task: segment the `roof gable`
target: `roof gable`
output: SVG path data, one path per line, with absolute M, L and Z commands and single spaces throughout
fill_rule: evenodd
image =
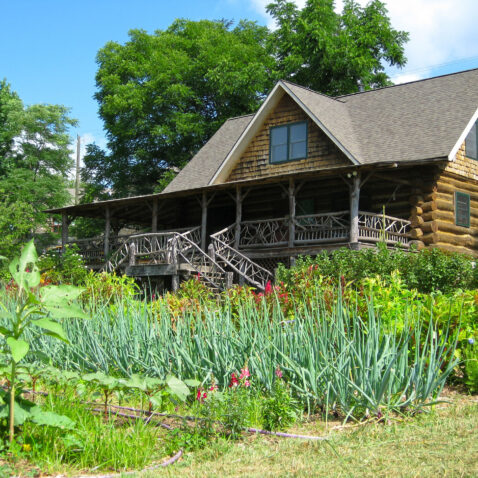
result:
M 298 91 L 301 87 L 296 87 L 292 84 L 284 81 L 279 81 L 259 109 L 245 129 L 209 183 L 211 185 L 225 182 L 242 155 L 254 137 L 259 131 L 267 117 L 274 109 L 285 94 L 289 95 L 297 104 L 310 118 L 336 145 L 350 160 L 354 164 L 360 164 L 357 160 L 344 144 L 336 138 L 326 124 L 317 117 L 311 109 L 309 104 L 303 102 L 302 97 L 308 100 L 306 92 L 312 93 L 315 97 L 319 97 L 313 107 L 316 111 L 322 107 L 331 112 L 331 116 L 336 119 L 346 116 L 346 111 L 342 109 L 342 105 L 336 100 L 332 98 L 314 93 L 309 90 Z

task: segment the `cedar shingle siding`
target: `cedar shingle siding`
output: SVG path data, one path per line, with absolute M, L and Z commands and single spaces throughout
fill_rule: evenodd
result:
M 285 95 L 273 112 L 269 116 L 244 153 L 230 174 L 228 181 L 255 179 L 262 177 L 334 167 L 350 165 L 350 161 L 345 156 L 319 128 L 310 119 L 306 114 L 289 96 Z M 308 151 L 307 158 L 302 160 L 294 160 L 278 164 L 269 164 L 269 145 L 270 127 L 298 122 L 300 121 L 308 121 Z

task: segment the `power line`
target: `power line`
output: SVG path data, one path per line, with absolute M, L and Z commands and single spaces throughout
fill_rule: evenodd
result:
M 472 57 L 468 57 L 437 64 L 409 69 L 402 70 L 396 75 L 390 78 L 393 80 L 401 76 L 416 73 L 421 73 L 426 72 L 431 70 L 445 67 L 462 63 L 468 63 L 474 61 L 478 62 L 478 56 L 474 56 Z

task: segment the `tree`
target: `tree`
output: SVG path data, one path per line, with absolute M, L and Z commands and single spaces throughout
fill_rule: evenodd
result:
M 231 23 L 224 21 L 200 21 L 176 20 L 168 29 L 150 34 L 140 30 L 130 31 L 130 40 L 123 45 L 111 41 L 97 53 L 96 97 L 107 134 L 109 153 L 91 144 L 86 155 L 83 177 L 91 198 L 101 198 L 108 187 L 115 197 L 149 193 L 163 189 L 174 176 L 174 171 L 183 166 L 229 117 L 255 112 L 277 79 L 284 78 L 325 93 L 336 95 L 358 91 L 360 85 L 367 89 L 387 85 L 390 81 L 384 70 L 384 63 L 400 66 L 405 65 L 404 46 L 409 34 L 392 29 L 384 3 L 374 0 L 362 9 L 354 0 L 346 0 L 341 15 L 334 12 L 334 0 L 309 0 L 302 10 L 289 0 L 275 0 L 267 8 L 279 27 L 273 31 L 244 20 L 233 28 Z
M 276 0 L 267 6 L 267 10 L 277 22 L 277 29 L 270 34 L 269 43 L 278 63 L 277 67 L 282 77 L 326 94 L 337 95 L 357 92 L 360 85 L 367 89 L 385 86 L 392 84 L 384 69 L 384 62 L 401 67 L 405 65 L 404 45 L 408 40 L 408 33 L 396 30 L 392 28 L 385 4 L 378 0 L 373 0 L 363 8 L 354 0 L 345 0 L 342 14 L 334 12 L 334 0 L 309 0 L 301 11 L 293 2 L 286 0 Z
M 123 45 L 111 42 L 99 51 L 97 61 L 99 66 L 96 78 L 98 90 L 95 96 L 99 104 L 99 111 L 107 132 L 109 155 L 95 146 L 91 146 L 85 159 L 84 178 L 91 183 L 101 185 L 100 190 L 111 186 L 115 197 L 153 192 L 165 173 L 175 167 L 181 167 L 188 161 L 227 118 L 255 111 L 273 83 L 274 59 L 267 53 L 266 44 L 268 30 L 252 22 L 242 21 L 235 27 L 225 21 L 200 21 L 176 20 L 168 29 L 150 34 L 140 30 L 130 31 L 130 40 Z
M 0 255 L 12 256 L 27 237 L 45 225 L 48 216 L 42 211 L 46 209 L 64 206 L 70 199 L 67 189 L 68 182 L 67 175 L 72 165 L 70 154 L 68 128 L 77 122 L 68 116 L 69 110 L 65 106 L 44 104 L 25 107 L 16 93 L 12 91 L 7 82 L 3 80 L 0 84 L 0 243 Z

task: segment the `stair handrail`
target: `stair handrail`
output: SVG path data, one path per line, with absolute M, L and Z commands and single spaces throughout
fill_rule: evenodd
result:
M 186 263 L 190 265 L 199 275 L 202 278 L 211 284 L 212 286 L 221 290 L 225 290 L 226 272 L 217 262 L 217 261 L 204 252 L 199 246 L 183 234 L 179 233 L 175 233 L 175 240 L 174 244 L 176 253 L 184 259 Z M 211 267 L 212 264 L 215 273 L 219 272 L 222 277 L 222 283 L 216 281 L 208 275 L 207 269 L 201 269 L 201 267 Z M 202 262 L 201 266 L 199 266 L 194 261 L 194 256 L 196 253 Z M 184 247 L 181 243 L 182 240 L 187 243 L 188 247 Z M 188 257 L 187 253 L 191 253 L 192 250 L 193 257 Z
M 215 255 L 228 265 L 249 283 L 264 292 L 267 282 L 273 280 L 273 274 L 263 267 L 253 261 L 226 242 L 220 237 L 226 238 L 231 231 L 235 228 L 235 225 L 231 225 L 211 235 Z

